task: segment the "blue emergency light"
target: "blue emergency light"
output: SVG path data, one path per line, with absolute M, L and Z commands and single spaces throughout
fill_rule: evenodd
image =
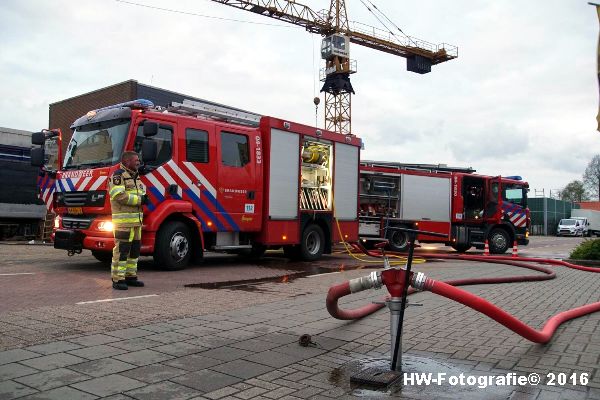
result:
M 149 100 L 145 99 L 137 99 L 130 101 L 121 103 L 104 107 L 94 110 L 96 112 L 111 109 L 120 108 L 143 109 L 153 108 L 154 106 L 153 102 Z
M 508 179 L 520 181 L 522 180 L 522 177 L 520 176 L 507 176 L 504 178 Z

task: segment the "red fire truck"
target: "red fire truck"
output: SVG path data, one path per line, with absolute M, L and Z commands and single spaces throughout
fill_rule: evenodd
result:
M 527 205 L 528 184 L 519 177 L 497 177 L 474 174 L 472 169 L 451 168 L 438 166 L 414 165 L 369 161 L 362 161 L 360 169 L 360 236 L 367 242 L 384 237 L 388 239 L 390 249 L 401 252 L 408 248 L 408 236 L 403 231 L 389 228 L 399 227 L 412 228 L 446 234 L 446 238 L 422 235 L 416 238 L 422 243 L 445 243 L 461 253 L 472 247 L 483 249 L 487 239 L 491 253 L 505 253 L 515 240 L 519 245 L 527 245 L 529 241 L 530 215 Z
M 288 256 L 306 260 L 314 260 L 331 251 L 333 242 L 358 240 L 358 195 L 360 139 L 353 135 L 343 135 L 279 119 L 186 100 L 161 110 L 146 100 L 137 100 L 92 111 L 72 123 L 73 135 L 64 155 L 61 170 L 49 170 L 42 197 L 52 199 L 52 205 L 58 216 L 55 221 L 54 247 L 76 253 L 88 248 L 97 259 L 107 262 L 112 256 L 113 241 L 110 203 L 107 193 L 107 179 L 117 169 L 122 152 L 129 149 L 139 152 L 144 163 L 140 178 L 147 189 L 149 201 L 144 207 L 142 255 L 153 255 L 158 264 L 169 269 L 178 269 L 202 257 L 204 251 L 245 252 L 260 256 L 267 248 L 283 248 Z M 44 131 L 32 135 L 32 143 L 43 146 L 33 149 L 32 162 L 41 165 L 46 157 L 47 141 L 60 138 L 56 131 Z

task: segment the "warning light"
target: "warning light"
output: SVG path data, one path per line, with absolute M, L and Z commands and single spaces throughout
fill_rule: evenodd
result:
M 287 240 L 287 236 L 285 235 L 283 235 L 282 238 L 282 240 Z
M 346 235 L 345 233 L 344 238 L 347 239 L 348 237 L 347 233 Z
M 207 224 L 210 228 L 213 224 L 211 221 L 208 221 Z

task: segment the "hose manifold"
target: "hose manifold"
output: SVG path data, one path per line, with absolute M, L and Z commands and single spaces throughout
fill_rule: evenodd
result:
M 420 291 L 424 290 L 425 284 L 427 278 L 425 274 L 421 272 L 416 272 L 413 276 L 411 284 L 415 289 Z

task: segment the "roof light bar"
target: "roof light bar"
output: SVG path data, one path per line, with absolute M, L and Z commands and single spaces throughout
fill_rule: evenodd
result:
M 153 102 L 149 100 L 145 99 L 137 99 L 130 101 L 121 103 L 104 107 L 94 110 L 95 112 L 111 109 L 120 108 L 143 109 L 153 108 L 154 106 Z

